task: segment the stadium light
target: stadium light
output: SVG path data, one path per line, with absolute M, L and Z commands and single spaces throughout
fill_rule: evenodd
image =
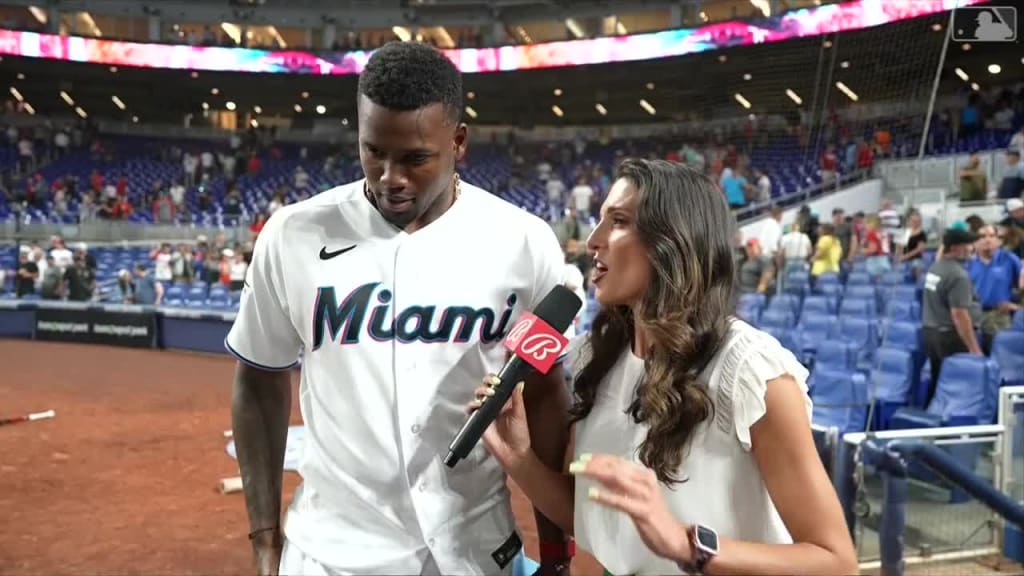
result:
M 19 80 L 25 80 L 25 75 L 22 73 L 18 73 L 16 77 Z
M 259 125 L 258 121 L 254 118 L 250 120 L 250 124 L 253 128 L 257 128 L 260 126 Z
M 257 105 L 253 107 L 253 112 L 256 114 L 260 114 L 262 113 L 262 109 L 261 106 Z
M 749 100 L 747 100 L 741 93 L 735 93 L 734 96 L 735 100 L 743 107 L 746 109 L 750 109 L 752 106 Z
M 615 26 L 615 31 L 617 35 L 624 36 L 629 34 L 627 29 L 622 22 L 617 20 Z
M 850 66 L 850 62 L 848 61 L 843 61 L 840 63 L 840 67 L 843 69 L 848 69 Z
M 971 84 L 971 87 L 973 91 L 978 92 L 980 91 L 980 87 L 978 83 L 975 82 Z
M 293 108 L 296 113 L 301 113 L 302 111 L 303 110 L 301 105 L 299 104 L 295 104 Z
M 645 86 L 647 90 L 652 91 L 655 89 L 655 84 L 652 82 L 648 82 Z
M 959 78 L 965 82 L 968 82 L 970 79 L 969 75 L 965 71 L 958 67 L 954 71 Z
M 139 117 L 137 116 L 132 116 L 132 122 L 134 123 L 138 123 L 139 121 Z
M 786 89 L 785 94 L 798 106 L 802 105 L 802 98 L 796 93 L 791 89 Z
M 478 115 L 474 108 L 470 107 L 472 106 L 467 105 L 466 107 L 465 105 L 465 111 L 466 115 L 473 119 L 477 119 Z
M 118 96 L 114 95 L 111 98 L 112 102 L 122 111 L 126 110 L 126 105 Z
M 552 107 L 552 111 L 556 116 L 560 118 L 564 116 L 564 113 L 562 109 L 557 105 L 553 105 Z
M 573 35 L 576 39 L 584 38 L 585 34 L 582 28 L 576 20 L 571 18 L 565 20 L 566 27 Z
M 218 95 L 219 93 L 219 89 L 215 87 L 211 89 L 210 93 L 213 95 Z
M 308 99 L 310 95 L 311 94 L 307 91 L 303 91 L 300 96 L 304 99 Z
M 604 116 L 608 115 L 607 114 L 607 109 L 600 103 L 596 103 L 595 108 L 600 115 Z
M 225 108 L 229 111 L 234 111 L 236 108 L 236 104 L 232 101 L 227 101 L 225 104 Z
M 205 102 L 203 102 L 201 106 L 204 111 L 207 110 L 209 110 L 209 103 Z
M 23 107 L 25 111 L 29 113 L 31 115 L 35 115 L 36 113 L 35 109 L 31 106 L 31 104 L 27 102 L 22 102 Z
M 60 93 L 61 98 L 70 106 L 74 106 L 75 104 L 74 100 L 72 98 L 67 92 L 62 90 Z
M 111 73 L 117 73 L 118 71 L 118 67 L 116 66 L 111 66 L 110 65 L 109 70 Z
M 15 99 L 19 102 L 24 102 L 24 98 L 22 94 L 14 87 L 12 87 L 14 86 L 10 87 L 10 92 Z
M 75 111 L 81 118 L 85 119 L 88 115 L 85 110 L 80 107 L 75 107 Z
M 840 81 L 836 82 L 835 86 L 842 92 L 852 101 L 856 102 L 859 98 L 857 94 L 851 89 L 846 85 Z
M 475 98 L 475 92 L 471 91 L 469 91 L 468 93 L 467 91 L 466 98 L 470 100 L 471 100 Z
M 639 104 L 646 112 L 652 116 L 656 114 L 656 110 L 654 106 L 649 103 L 646 99 L 640 99 Z
M 316 108 L 316 112 L 321 115 L 325 114 L 327 110 L 325 106 L 323 105 L 317 105 Z
M 743 80 L 748 81 L 749 81 L 752 79 L 752 75 L 748 73 L 745 73 L 743 76 Z
M 555 96 L 560 96 L 564 93 L 563 92 L 560 88 L 557 88 L 553 90 L 554 97 Z
M 987 69 L 989 73 L 995 75 L 995 74 L 999 74 L 1001 71 L 1001 66 L 998 64 L 990 64 Z

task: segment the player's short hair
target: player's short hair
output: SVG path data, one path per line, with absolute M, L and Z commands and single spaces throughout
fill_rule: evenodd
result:
M 423 43 L 394 41 L 384 45 L 372 54 L 358 81 L 358 93 L 364 95 L 377 105 L 393 110 L 410 111 L 439 103 L 443 105 L 451 122 L 456 124 L 461 119 L 463 90 L 461 74 L 452 61 L 437 50 Z

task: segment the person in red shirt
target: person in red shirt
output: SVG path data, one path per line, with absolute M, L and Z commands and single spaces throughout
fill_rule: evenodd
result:
M 132 206 L 125 197 L 120 197 L 114 205 L 113 212 L 113 219 L 127 219 L 133 212 L 133 208 Z
M 252 239 L 255 240 L 264 227 L 267 219 L 266 213 L 262 213 L 257 214 L 256 219 L 249 227 L 251 234 Z
M 836 180 L 838 165 L 838 158 L 833 145 L 829 145 L 821 158 L 821 167 L 820 172 L 822 180 L 822 185 L 827 186 L 833 184 Z
M 877 278 L 891 269 L 891 263 L 886 248 L 886 244 L 883 240 L 883 233 L 881 229 L 881 221 L 877 215 L 871 214 L 865 218 L 865 229 L 864 238 L 861 247 L 861 252 L 866 258 L 866 267 L 868 272 L 872 277 Z
M 858 169 L 870 169 L 873 165 L 874 153 L 871 146 L 864 141 L 862 139 L 858 144 L 857 150 L 856 163 Z

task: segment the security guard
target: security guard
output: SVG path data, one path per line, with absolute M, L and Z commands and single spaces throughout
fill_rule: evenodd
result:
M 923 332 L 925 353 L 931 364 L 931 377 L 925 405 L 931 401 L 936 389 L 943 359 L 954 354 L 968 352 L 981 355 L 982 351 L 976 337 L 972 315 L 977 309 L 977 301 L 973 285 L 964 266 L 971 254 L 972 244 L 977 237 L 966 229 L 951 228 L 946 231 L 943 238 L 943 254 L 928 271 L 925 278 L 923 300 Z

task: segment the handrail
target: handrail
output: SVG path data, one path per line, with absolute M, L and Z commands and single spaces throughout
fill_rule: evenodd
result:
M 881 561 L 881 573 L 886 576 L 902 576 L 904 567 L 903 556 L 909 469 L 910 463 L 914 461 L 924 465 L 952 484 L 974 497 L 1008 522 L 1024 527 L 1024 506 L 986 483 L 942 449 L 932 444 L 918 440 L 896 440 L 886 443 L 877 443 L 873 440 L 868 440 L 861 445 L 865 455 L 871 454 L 882 477 L 883 487 L 883 508 L 878 532 Z

